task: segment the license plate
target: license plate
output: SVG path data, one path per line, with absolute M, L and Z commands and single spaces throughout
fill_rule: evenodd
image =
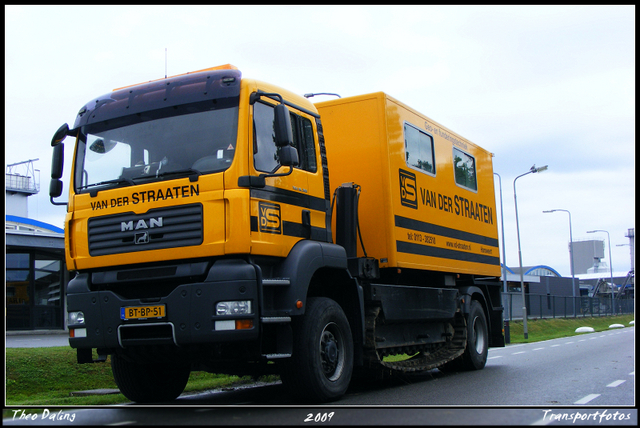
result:
M 154 306 L 145 306 L 123 307 L 121 309 L 121 319 L 126 320 L 136 319 L 161 318 L 165 317 L 165 305 L 158 305 Z

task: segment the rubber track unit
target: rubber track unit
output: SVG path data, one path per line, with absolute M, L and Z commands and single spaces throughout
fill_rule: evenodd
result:
M 384 368 L 400 372 L 414 372 L 430 370 L 446 363 L 460 356 L 464 353 L 467 341 L 466 332 L 466 322 L 464 318 L 460 313 L 456 314 L 453 326 L 454 333 L 450 340 L 443 344 L 435 348 L 426 349 L 422 350 L 414 356 L 406 360 L 394 362 L 389 362 L 383 361 L 379 353 L 375 348 L 376 339 L 375 336 L 375 324 L 381 308 L 370 308 L 367 312 L 365 322 L 366 326 L 365 347 L 365 366 L 371 369 L 379 368 Z M 416 346 L 406 347 L 405 353 L 415 353 Z M 403 348 L 397 348 L 395 353 L 403 353 Z

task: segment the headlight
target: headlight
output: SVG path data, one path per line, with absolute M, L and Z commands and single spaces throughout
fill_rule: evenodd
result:
M 216 315 L 239 315 L 252 314 L 251 301 L 247 300 L 245 301 L 234 301 L 218 302 L 216 305 Z
M 69 312 L 68 315 L 68 325 L 84 325 L 85 323 L 85 317 L 83 312 L 79 311 L 75 312 Z

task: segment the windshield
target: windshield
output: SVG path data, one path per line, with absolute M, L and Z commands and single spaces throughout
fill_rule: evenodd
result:
M 134 115 L 119 123 L 119 127 L 111 128 L 106 122 L 82 127 L 76 158 L 75 189 L 80 193 L 103 188 L 124 185 L 129 185 L 176 178 L 194 174 L 203 174 L 224 171 L 230 166 L 235 152 L 238 116 L 238 104 L 234 106 L 214 110 L 200 111 L 148 120 L 142 119 L 140 115 Z M 180 106 L 182 111 L 193 111 L 187 106 Z

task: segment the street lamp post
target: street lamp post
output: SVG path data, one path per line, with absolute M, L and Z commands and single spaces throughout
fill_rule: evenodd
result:
M 499 174 L 494 172 L 494 173 L 499 179 L 500 198 L 501 214 L 501 224 L 502 242 L 503 270 L 502 268 L 503 274 L 503 280 L 504 292 L 506 293 L 508 290 L 506 275 L 506 253 L 505 244 L 504 227 L 503 204 L 502 194 L 501 177 Z
M 608 238 L 609 256 L 610 271 L 611 281 L 611 294 L 612 314 L 613 314 L 615 310 L 614 305 L 615 307 L 614 300 L 614 292 L 613 288 L 614 288 L 613 276 L 612 265 L 613 265 L 611 257 L 611 251 L 610 236 L 608 231 L 604 230 L 594 230 L 590 231 L 586 232 L 589 233 L 602 232 L 607 233 Z
M 499 181 L 500 196 L 501 218 L 502 249 L 502 254 L 503 260 L 502 265 L 503 287 L 505 295 L 507 297 L 508 287 L 507 283 L 506 262 L 506 249 L 505 244 L 504 225 L 504 221 L 503 202 L 502 195 L 501 176 L 497 173 L 493 173 L 498 177 Z M 507 301 L 508 313 L 508 317 L 505 323 L 505 342 L 510 344 L 510 337 L 509 324 L 511 317 L 511 301 L 509 298 Z M 503 301 L 504 304 L 504 298 Z
M 577 316 L 576 309 L 576 296 L 574 262 L 573 250 L 572 245 L 573 241 L 572 236 L 572 228 L 571 215 L 570 211 L 562 209 L 555 209 L 551 210 L 543 211 L 543 213 L 550 213 L 558 211 L 568 212 L 569 216 L 570 236 L 570 243 L 569 247 L 571 268 L 572 281 L 572 285 L 573 293 L 572 291 L 573 301 L 573 311 L 574 317 Z
M 523 321 L 524 339 L 528 339 L 527 319 L 527 315 L 525 295 L 523 272 L 522 259 L 520 239 L 519 228 L 518 211 L 517 207 L 516 186 L 516 180 L 521 177 L 531 173 L 541 172 L 547 169 L 549 167 L 547 165 L 537 168 L 533 165 L 529 171 L 521 175 L 516 177 L 513 182 L 514 194 L 515 209 L 516 217 L 517 237 L 518 245 L 519 261 L 520 271 L 520 279 L 523 309 Z

